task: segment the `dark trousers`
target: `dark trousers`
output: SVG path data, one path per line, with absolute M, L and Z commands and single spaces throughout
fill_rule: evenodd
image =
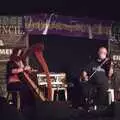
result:
M 17 105 L 17 101 L 18 97 L 17 99 L 18 95 L 17 95 L 18 93 L 20 97 L 20 92 L 21 82 L 14 82 L 16 83 L 11 83 L 7 84 L 7 89 L 8 93 L 7 100 L 9 99 L 9 95 L 13 95 L 10 97 L 12 97 L 12 101 L 16 108 L 19 107 Z
M 84 109 L 88 110 L 90 106 L 94 105 L 93 104 L 93 101 L 95 97 L 95 92 L 94 88 L 92 84 L 85 82 L 87 83 L 82 83 L 80 87 L 81 87 L 81 98 L 80 102 L 81 100 L 81 105 L 82 105 Z
M 96 87 L 96 93 L 95 97 L 96 95 L 95 100 L 95 104 L 99 106 L 100 105 L 104 105 L 104 106 L 108 105 L 108 96 L 107 87 L 103 86 L 104 85 L 100 85 Z
M 35 98 L 34 94 L 31 89 L 29 85 L 27 84 L 25 83 L 27 82 L 23 82 L 19 83 L 11 83 L 7 85 L 7 91 L 12 94 L 12 101 L 15 106 L 17 106 L 17 92 L 19 92 L 20 96 L 20 108 L 22 109 L 27 106 L 35 106 Z

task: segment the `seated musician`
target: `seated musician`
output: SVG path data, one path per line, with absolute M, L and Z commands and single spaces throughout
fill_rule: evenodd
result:
M 89 108 L 92 104 L 92 102 L 91 102 L 93 98 L 93 93 L 94 95 L 92 86 L 89 82 L 89 80 L 88 75 L 86 71 L 82 70 L 82 71 L 80 75 L 80 83 L 79 81 L 80 85 L 79 83 L 80 87 L 79 85 L 80 89 L 79 88 L 80 95 L 80 99 L 81 105 L 85 110 L 89 110 Z
M 21 106 L 20 107 L 20 103 L 17 104 L 17 98 L 18 100 L 17 95 L 18 97 L 17 93 L 19 92 L 19 94 L 20 98 L 19 98 L 21 102 L 21 105 L 30 104 L 28 103 L 32 104 L 34 103 L 32 103 L 34 98 L 32 93 L 29 87 L 26 83 L 24 79 L 25 79 L 21 73 L 22 73 L 25 71 L 23 70 L 28 71 L 31 69 L 29 66 L 24 66 L 24 65 L 20 56 L 22 51 L 21 50 L 20 48 L 16 48 L 15 50 L 14 48 L 12 55 L 11 54 L 10 59 L 7 64 L 7 88 L 8 92 L 12 93 L 12 96 L 13 104 L 16 105 L 16 106 L 19 110 Z M 30 102 L 31 100 L 32 100 L 32 102 Z
M 86 69 L 85 67 L 85 71 L 89 74 L 89 79 L 90 79 L 89 81 L 93 86 L 96 90 L 96 98 L 95 103 L 98 107 L 101 106 L 106 106 L 108 104 L 107 91 L 109 87 L 109 86 L 108 82 L 110 77 L 112 76 L 113 72 L 113 68 L 112 68 L 110 59 L 107 58 L 107 49 L 104 47 L 100 47 L 98 51 L 98 55 L 97 58 L 92 61 L 87 67 Z

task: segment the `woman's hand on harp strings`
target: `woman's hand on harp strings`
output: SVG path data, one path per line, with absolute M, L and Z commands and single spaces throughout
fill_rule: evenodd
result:
M 24 69 L 26 71 L 30 71 L 31 69 L 31 67 L 29 66 L 25 66 Z
M 25 71 L 30 72 L 38 72 L 38 70 L 34 69 L 29 66 L 25 66 L 24 69 Z
M 12 69 L 12 73 L 15 74 L 17 74 L 24 71 L 23 68 L 14 68 L 16 69 Z
M 32 70 L 30 66 L 25 66 L 24 69 L 24 71 L 28 72 L 32 72 L 30 71 Z

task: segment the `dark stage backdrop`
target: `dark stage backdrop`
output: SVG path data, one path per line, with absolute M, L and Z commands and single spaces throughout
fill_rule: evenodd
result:
M 109 41 L 103 40 L 96 40 L 92 39 L 92 40 L 85 38 L 71 37 L 57 36 L 53 35 L 47 36 L 49 35 L 42 37 L 44 36 L 34 35 L 30 35 L 29 37 L 29 41 L 30 47 L 33 43 L 34 44 L 41 41 L 42 40 L 44 40 L 45 49 L 44 54 L 45 57 L 49 67 L 50 72 L 65 72 L 72 75 L 77 76 L 79 75 L 80 70 L 88 64 L 96 55 L 97 49 L 101 46 L 106 46 L 107 48 L 108 42 Z M 39 68 L 40 67 L 38 63 L 38 62 L 33 54 L 30 57 L 30 61 L 31 65 L 35 68 Z

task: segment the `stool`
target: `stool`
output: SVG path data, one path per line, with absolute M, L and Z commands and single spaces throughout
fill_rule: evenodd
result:
M 12 96 L 13 93 L 16 93 L 16 98 L 17 102 L 16 100 L 16 106 L 19 111 L 20 109 L 20 92 L 18 91 L 8 91 L 7 98 L 6 98 L 8 102 L 11 95 Z M 12 99 L 13 101 L 13 98 Z
M 63 90 L 64 91 L 65 101 L 67 101 L 67 88 L 63 87 L 59 87 L 61 88 L 52 88 L 52 93 L 51 98 L 52 102 L 54 99 L 54 95 L 55 91 L 59 91 Z

